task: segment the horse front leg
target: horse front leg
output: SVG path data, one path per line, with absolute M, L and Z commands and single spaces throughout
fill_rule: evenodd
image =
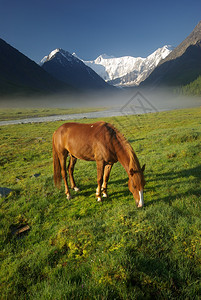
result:
M 107 198 L 108 197 L 107 190 L 107 186 L 110 174 L 113 164 L 107 164 L 109 165 L 105 165 L 104 172 L 103 180 L 102 189 L 102 196 Z
M 105 163 L 104 161 L 98 161 L 96 162 L 97 164 L 97 182 L 98 186 L 96 190 L 96 193 L 97 201 L 101 202 L 102 200 L 101 193 L 101 189 L 103 182 L 103 178 Z
M 69 164 L 68 167 L 69 177 L 72 190 L 73 188 L 75 191 L 79 191 L 79 188 L 76 186 L 73 174 L 75 165 L 77 160 L 77 158 L 75 158 L 75 157 L 71 155 L 70 158 Z

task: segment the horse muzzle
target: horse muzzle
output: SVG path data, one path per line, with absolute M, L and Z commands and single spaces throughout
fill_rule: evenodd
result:
M 143 207 L 144 203 L 143 194 L 143 190 L 141 190 L 140 192 L 139 190 L 140 201 L 139 199 L 138 208 L 139 208 Z

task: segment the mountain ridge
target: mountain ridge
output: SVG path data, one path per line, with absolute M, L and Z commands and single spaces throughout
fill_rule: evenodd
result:
M 88 90 L 95 89 L 108 89 L 113 88 L 107 83 L 94 71 L 89 67 L 84 64 L 80 59 L 71 54 L 67 51 L 60 48 L 58 48 L 52 51 L 51 51 L 49 55 L 45 56 L 41 61 L 41 67 L 46 71 L 59 80 L 69 84 L 77 88 L 83 89 L 85 90 L 90 89 Z
M 198 23 L 190 34 L 176 47 L 175 47 L 174 51 L 173 51 L 163 60 L 159 63 L 159 65 L 167 61 L 172 60 L 182 55 L 190 45 L 195 45 L 200 39 L 201 41 L 201 21 Z
M 140 57 L 126 56 L 121 57 L 117 57 L 109 56 L 105 54 L 100 55 L 94 60 L 90 61 L 86 61 L 81 59 L 85 64 L 91 68 L 100 75 L 103 79 L 112 84 L 119 86 L 139 85 L 139 83 L 147 77 L 153 69 L 157 66 L 160 61 L 164 58 L 172 51 L 173 47 L 169 45 L 166 45 L 160 48 L 159 48 L 148 56 L 144 58 Z M 75 53 L 74 56 L 78 57 Z
M 72 87 L 57 80 L 45 71 L 33 61 L 16 49 L 7 43 L 2 39 L 0 39 L 0 94 L 3 95 L 15 94 L 24 95 L 28 95 L 34 93 L 53 93 L 72 90 Z
M 153 71 L 145 81 L 140 84 L 141 87 L 152 86 L 152 87 L 165 86 L 181 86 L 186 85 L 195 80 L 201 73 L 201 20 L 190 34 L 163 60 L 159 64 Z

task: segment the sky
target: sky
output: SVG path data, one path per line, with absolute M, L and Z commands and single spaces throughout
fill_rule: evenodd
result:
M 146 57 L 160 47 L 167 45 L 177 46 L 188 36 L 201 19 L 201 0 L 168 0 L 164 1 L 152 0 L 140 0 L 136 1 L 125 0 L 121 1 L 117 0 L 102 0 L 98 1 L 94 0 L 25 0 L 0 0 L 0 37 L 12 46 L 33 60 L 38 63 L 42 58 L 56 48 L 61 48 L 71 53 L 75 52 L 79 57 L 85 60 L 92 60 L 102 54 L 112 55 L 116 57 L 125 56 Z

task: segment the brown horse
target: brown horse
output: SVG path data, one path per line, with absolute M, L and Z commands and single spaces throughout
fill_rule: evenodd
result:
M 144 203 L 143 198 L 143 193 L 145 182 L 143 172 L 145 168 L 145 164 L 141 169 L 139 161 L 131 146 L 122 134 L 111 124 L 104 122 L 97 122 L 93 124 L 66 123 L 59 127 L 53 134 L 53 153 L 54 175 L 54 181 L 56 186 L 60 187 L 61 181 L 61 174 L 65 184 L 65 192 L 67 196 L 67 200 L 71 198 L 67 181 L 66 162 L 67 156 L 70 155 L 70 161 L 68 167 L 71 188 L 77 191 L 79 190 L 76 185 L 74 180 L 73 173 L 74 168 L 77 158 L 88 161 L 96 161 L 97 167 L 97 180 L 98 186 L 96 192 L 97 201 L 102 201 L 102 196 L 107 198 L 107 184 L 112 166 L 118 161 L 120 162 L 125 169 L 129 177 L 128 186 L 136 201 L 137 207 L 142 207 Z

